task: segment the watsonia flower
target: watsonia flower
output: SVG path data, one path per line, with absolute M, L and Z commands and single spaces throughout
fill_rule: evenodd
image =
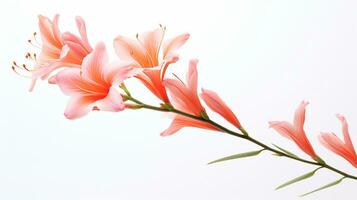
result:
M 167 87 L 170 94 L 171 99 L 170 99 L 174 107 L 182 111 L 195 116 L 200 117 L 207 116 L 206 112 L 199 99 L 197 92 L 197 81 L 198 77 L 197 70 L 197 60 L 191 60 L 189 64 L 189 70 L 186 76 L 187 85 L 182 81 L 178 79 L 166 79 L 164 82 L 165 86 Z M 176 114 L 170 126 L 166 130 L 161 133 L 162 136 L 166 136 L 171 135 L 175 133 L 184 127 L 194 127 L 206 129 L 211 130 L 219 131 L 219 129 L 212 125 L 206 122 L 194 119 L 180 115 Z
M 343 132 L 344 142 L 333 133 L 324 133 L 324 132 L 319 135 L 319 140 L 326 148 L 347 160 L 349 162 L 355 167 L 357 168 L 357 155 L 351 139 L 350 136 L 348 128 L 348 124 L 344 116 L 337 114 L 337 117 L 340 121 L 342 125 L 342 134 Z
M 64 114 L 69 119 L 75 119 L 84 116 L 92 110 L 99 110 L 116 112 L 124 109 L 125 107 L 121 94 L 118 89 L 121 82 L 127 78 L 134 75 L 138 72 L 138 69 L 132 67 L 132 65 L 128 63 L 108 63 L 108 58 L 105 46 L 103 43 L 99 43 L 89 55 L 85 57 L 80 68 L 71 68 L 65 69 L 49 79 L 49 83 L 57 84 L 63 92 L 71 97 Z
M 202 88 L 202 92 L 200 95 L 201 97 L 209 108 L 220 115 L 224 118 L 229 122 L 239 129 L 242 129 L 242 127 L 238 119 L 231 109 L 227 106 L 225 102 L 213 91 L 207 90 Z
M 84 57 L 89 54 L 92 50 L 87 37 L 85 23 L 81 17 L 77 16 L 76 19 L 76 23 L 81 37 L 79 37 L 69 32 L 61 33 L 58 25 L 59 15 L 57 15 L 51 20 L 45 16 L 39 15 L 38 18 L 38 23 L 41 39 L 41 43 L 36 39 L 37 32 L 34 33 L 34 38 L 27 41 L 35 47 L 41 49 L 41 51 L 38 57 L 36 53 L 27 53 L 26 58 L 34 61 L 33 67 L 29 67 L 24 64 L 19 66 L 15 61 L 13 64 L 13 69 L 17 72 L 16 70 L 22 70 L 22 72 L 27 72 L 32 80 L 32 83 L 29 90 L 32 91 L 38 78 L 45 79 L 55 70 L 61 67 L 80 67 L 81 64 Z
M 295 142 L 299 147 L 299 148 L 314 159 L 318 159 L 318 157 L 313 148 L 309 140 L 308 139 L 304 130 L 305 116 L 306 107 L 308 104 L 308 102 L 302 101 L 297 109 L 296 108 L 294 119 L 294 123 L 292 124 L 286 121 L 273 121 L 269 122 L 271 128 L 275 130 L 283 136 Z
M 155 30 L 136 35 L 136 39 L 133 39 L 118 35 L 114 40 L 114 47 L 117 54 L 120 59 L 136 62 L 137 67 L 143 68 L 143 72 L 136 76 L 153 94 L 166 103 L 169 103 L 169 101 L 166 90 L 163 83 L 164 76 L 169 65 L 178 61 L 178 56 L 175 52 L 189 39 L 189 34 L 187 33 L 180 35 L 168 40 L 164 41 L 165 27 L 161 26 Z

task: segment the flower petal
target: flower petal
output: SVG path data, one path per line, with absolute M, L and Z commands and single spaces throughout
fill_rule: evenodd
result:
M 357 157 L 355 153 L 356 152 L 351 152 L 341 139 L 340 139 L 333 133 L 321 133 L 318 137 L 319 140 L 321 144 L 331 151 L 347 160 L 348 161 L 355 167 L 357 168 Z
M 181 129 L 185 127 L 193 127 L 210 130 L 217 131 L 221 131 L 221 130 L 212 125 L 208 123 L 197 120 L 179 115 L 176 115 L 170 126 L 164 131 L 159 135 L 163 136 L 167 136 L 171 135 L 175 133 Z
M 293 139 L 294 137 L 297 141 L 296 131 L 294 127 L 289 122 L 283 121 L 271 121 L 269 122 L 270 128 L 272 128 L 280 134 L 285 137 L 291 140 L 295 140 Z
M 101 84 L 105 81 L 104 78 L 104 67 L 108 62 L 108 58 L 106 50 L 104 43 L 101 42 L 97 44 L 95 48 L 89 55 L 85 57 L 82 63 L 82 75 L 85 79 Z
M 42 42 L 43 40 L 43 46 L 46 46 L 52 49 L 60 49 L 62 45 L 62 41 L 61 40 L 57 40 L 59 39 L 58 35 L 60 34 L 58 30 L 58 27 L 56 27 L 59 15 L 56 15 L 54 18 L 56 24 L 55 24 L 48 18 L 44 16 L 40 15 L 38 16 L 39 20 L 38 24 L 39 26 L 40 31 Z
M 85 47 L 88 52 L 91 52 L 93 50 L 88 40 L 86 29 L 86 27 L 85 22 L 83 18 L 79 16 L 75 16 L 77 17 L 75 18 L 78 29 L 82 40 L 81 44 Z
M 96 97 L 90 96 L 76 96 L 72 98 L 71 99 L 67 106 L 64 114 L 66 118 L 71 119 L 76 119 L 82 117 L 87 114 L 91 111 L 93 107 L 92 105 L 97 99 Z
M 202 88 L 201 98 L 203 99 L 209 108 L 220 115 L 228 121 L 239 129 L 242 128 L 242 127 L 238 119 L 232 111 L 226 104 L 215 92 L 208 90 L 206 90 Z
M 349 131 L 348 128 L 348 124 L 344 116 L 339 114 L 336 115 L 336 116 L 341 122 L 342 126 L 342 130 L 344 138 L 344 141 L 347 146 L 350 150 L 351 152 L 355 152 L 354 146 L 350 137 Z
M 53 35 L 56 40 L 58 41 L 62 41 L 61 37 L 61 33 L 60 32 L 58 23 L 59 17 L 59 16 L 60 15 L 56 14 L 53 19 L 52 24 Z
M 125 107 L 122 97 L 120 93 L 115 87 L 116 86 L 112 86 L 109 91 L 107 95 L 107 96 L 102 99 L 98 100 L 95 104 L 98 109 L 103 111 L 107 111 L 116 112 L 123 110 Z
M 305 120 L 305 114 L 306 108 L 305 110 L 306 106 L 310 103 L 303 101 L 302 101 L 297 109 L 296 108 L 294 119 L 294 125 L 296 129 L 301 131 L 302 129 L 303 131 L 303 128 Z
M 198 60 L 196 59 L 191 59 L 189 63 L 189 70 L 187 74 L 186 73 L 186 78 L 188 85 L 189 90 L 191 91 L 193 95 L 197 96 L 197 85 L 198 79 L 197 66 Z
M 142 33 L 137 35 L 138 40 L 141 42 L 146 50 L 146 55 L 148 58 L 150 65 L 150 67 L 158 66 L 159 65 L 158 56 L 161 44 L 163 39 L 164 33 L 164 31 L 162 27 L 160 27 L 156 29 L 155 30 Z
M 143 69 L 134 67 L 131 63 L 125 62 L 112 62 L 112 63 L 105 65 L 103 70 L 104 76 L 105 81 L 113 85 L 117 85 L 126 79 L 136 75 L 142 72 L 142 70 Z
M 80 95 L 85 96 L 83 95 L 89 96 L 93 95 L 106 96 L 106 91 L 104 87 L 100 85 L 84 80 L 82 76 L 81 77 L 81 72 L 79 68 L 68 68 L 70 69 L 65 69 L 61 71 L 57 74 L 49 79 L 49 83 L 58 85 L 64 94 L 71 96 L 76 96 Z
M 136 40 L 131 39 L 123 36 L 117 36 L 114 40 L 114 48 L 116 53 L 120 59 L 130 61 L 136 62 L 138 64 L 142 67 L 146 67 L 149 66 L 148 59 L 147 61 L 146 54 L 146 49 Z
M 174 79 L 165 79 L 164 84 L 171 94 L 171 100 L 175 107 L 179 109 L 194 115 L 200 115 L 201 110 L 198 108 L 196 106 L 190 95 L 190 93 L 186 87 L 181 81 Z
M 174 55 L 179 48 L 186 43 L 190 36 L 190 34 L 186 33 L 181 35 L 180 35 L 165 41 L 163 45 L 163 56 L 165 60 L 170 57 Z

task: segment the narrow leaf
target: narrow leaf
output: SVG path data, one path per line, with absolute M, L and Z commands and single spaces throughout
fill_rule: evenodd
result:
M 274 146 L 286 154 L 293 157 L 298 158 L 298 156 L 285 149 L 274 144 L 273 143 Z
M 302 195 L 299 196 L 302 197 L 303 197 L 319 191 L 329 188 L 338 184 L 341 183 L 344 178 L 342 178 L 338 180 L 330 183 L 321 187 L 310 192 L 306 193 Z
M 255 156 L 262 152 L 264 150 L 260 150 L 258 151 L 254 151 L 246 152 L 242 153 L 229 156 L 207 163 L 210 164 L 211 164 L 224 161 L 236 159 L 242 158 Z
M 277 187 L 275 190 L 277 190 L 285 187 L 298 182 L 309 178 L 313 176 L 318 169 L 321 169 L 319 168 L 316 169 L 310 172 L 295 178 Z

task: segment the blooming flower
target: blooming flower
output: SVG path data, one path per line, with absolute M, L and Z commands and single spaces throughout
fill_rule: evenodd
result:
M 313 148 L 306 135 L 304 130 L 305 114 L 305 109 L 308 104 L 308 102 L 306 102 L 302 101 L 297 109 L 295 113 L 294 119 L 294 123 L 292 124 L 288 122 L 284 121 L 273 121 L 269 122 L 271 128 L 275 130 L 283 136 L 295 142 L 299 147 L 299 148 L 316 160 L 318 157 Z
M 164 37 L 165 27 L 160 26 L 160 28 L 155 29 L 155 30 L 136 35 L 136 39 L 132 39 L 122 36 L 117 36 L 114 41 L 114 47 L 118 56 L 121 59 L 135 62 L 138 67 L 144 68 L 143 73 L 139 74 L 136 76 L 153 94 L 166 103 L 169 103 L 169 101 L 166 90 L 163 83 L 164 76 L 167 69 L 170 64 L 177 62 L 178 58 L 176 51 L 189 39 L 189 34 L 183 34 L 163 42 Z
M 208 90 L 206 90 L 202 88 L 202 92 L 200 95 L 201 97 L 205 102 L 209 108 L 220 115 L 228 121 L 239 129 L 243 128 L 242 127 L 238 119 L 232 111 L 225 103 L 215 92 Z
M 164 83 L 171 95 L 171 100 L 174 107 L 182 111 L 195 116 L 200 117 L 204 116 L 206 112 L 201 103 L 198 96 L 197 91 L 197 80 L 198 76 L 197 71 L 197 60 L 191 60 L 189 64 L 189 70 L 186 76 L 187 85 L 180 80 L 176 79 L 165 79 Z M 172 135 L 182 128 L 185 127 L 194 127 L 212 130 L 219 131 L 219 129 L 212 125 L 206 122 L 195 119 L 190 118 L 180 115 L 175 115 L 173 120 L 169 128 L 162 132 L 161 135 L 164 136 Z
M 38 23 L 41 37 L 42 44 L 34 44 L 32 40 L 28 40 L 32 45 L 41 49 L 41 53 L 38 57 L 34 54 L 27 53 L 26 58 L 32 58 L 35 62 L 33 69 L 29 69 L 26 65 L 22 65 L 22 68 L 31 73 L 32 83 L 30 87 L 30 91 L 32 91 L 36 82 L 37 78 L 45 79 L 49 76 L 51 72 L 52 72 L 60 67 L 80 67 L 81 64 L 84 57 L 89 54 L 92 50 L 87 37 L 85 24 L 84 20 L 80 17 L 76 17 L 76 21 L 79 32 L 81 37 L 80 38 L 72 33 L 66 32 L 62 34 L 59 29 L 58 24 L 59 15 L 55 15 L 52 21 L 48 18 L 44 16 L 38 15 L 39 21 Z M 37 43 L 36 34 L 34 33 L 35 40 Z M 15 61 L 14 66 L 19 67 Z
M 65 111 L 65 116 L 69 119 L 75 119 L 84 116 L 92 110 L 100 110 L 116 112 L 124 109 L 125 107 L 122 97 L 119 91 L 117 90 L 120 83 L 127 78 L 135 74 L 138 70 L 134 68 L 129 64 L 125 63 L 108 63 L 108 58 L 105 46 L 103 43 L 99 43 L 89 55 L 85 57 L 80 68 L 71 68 L 65 69 L 49 79 L 49 83 L 57 84 L 65 94 L 71 96 L 70 101 Z
M 344 138 L 344 141 L 343 141 L 337 137 L 334 133 L 322 133 L 318 136 L 319 140 L 326 148 L 342 157 L 352 164 L 353 166 L 357 168 L 357 155 L 352 142 L 350 136 L 348 128 L 348 124 L 344 116 L 338 114 L 337 117 L 341 122 L 342 124 L 342 130 Z

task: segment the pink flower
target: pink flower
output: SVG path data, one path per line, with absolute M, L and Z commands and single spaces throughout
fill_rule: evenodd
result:
M 160 28 L 155 29 L 155 30 L 136 35 L 136 40 L 121 36 L 117 36 L 114 41 L 114 47 L 118 56 L 121 59 L 135 62 L 138 67 L 144 68 L 143 73 L 137 75 L 136 77 L 155 95 L 164 102 L 169 103 L 169 100 L 163 82 L 166 70 L 170 64 L 177 62 L 178 58 L 176 51 L 189 39 L 189 34 L 183 34 L 163 42 L 164 37 L 165 27 L 160 26 Z
M 99 43 L 93 51 L 92 53 L 85 57 L 80 68 L 71 68 L 65 69 L 49 79 L 50 84 L 51 83 L 57 84 L 65 94 L 71 96 L 70 101 L 65 111 L 65 116 L 69 119 L 75 119 L 84 116 L 92 110 L 100 110 L 116 112 L 124 109 L 125 107 L 122 97 L 118 89 L 120 83 L 127 78 L 135 74 L 138 70 L 134 69 L 131 65 L 122 63 L 114 63 L 108 64 L 107 52 L 103 43 Z
M 68 32 L 61 34 L 59 29 L 58 24 L 59 15 L 55 15 L 52 21 L 48 18 L 44 16 L 38 15 L 39 21 L 38 23 L 41 37 L 42 44 L 36 44 L 32 42 L 36 41 L 37 42 L 36 38 L 34 41 L 30 40 L 29 41 L 32 45 L 41 49 L 40 55 L 33 54 L 27 53 L 26 58 L 30 58 L 35 61 L 35 65 L 32 70 L 25 66 L 27 65 L 22 65 L 23 69 L 31 73 L 32 83 L 30 89 L 32 91 L 38 78 L 45 79 L 55 70 L 61 67 L 77 67 L 79 68 L 81 64 L 84 57 L 90 53 L 92 49 L 88 41 L 84 20 L 80 17 L 76 17 L 76 21 L 79 32 L 81 37 L 80 38 Z M 36 37 L 36 33 L 35 32 L 34 37 Z M 18 67 L 16 63 L 13 64 Z
M 186 76 L 187 85 L 180 80 L 176 79 L 165 79 L 164 83 L 168 90 L 171 94 L 171 100 L 174 107 L 184 112 L 188 113 L 197 117 L 201 117 L 206 114 L 205 110 L 202 105 L 198 97 L 197 90 L 197 60 L 191 60 L 189 66 L 189 70 Z M 206 129 L 211 130 L 220 131 L 219 129 L 212 125 L 206 122 L 195 119 L 190 118 L 180 115 L 175 115 L 173 120 L 169 128 L 162 132 L 161 135 L 164 136 L 172 135 L 184 127 L 194 127 Z
M 344 138 L 344 141 L 343 141 L 337 137 L 334 133 L 321 133 L 318 138 L 321 143 L 328 149 L 336 154 L 340 155 L 342 157 L 352 164 L 353 166 L 357 168 L 357 155 L 350 137 L 348 126 L 347 122 L 344 116 L 338 114 L 337 117 L 341 122 L 342 124 L 342 130 Z
M 302 101 L 295 113 L 294 119 L 294 123 L 292 124 L 288 122 L 284 121 L 273 121 L 269 122 L 271 128 L 275 130 L 283 136 L 295 142 L 299 147 L 299 148 L 316 160 L 318 157 L 313 148 L 306 135 L 304 130 L 305 114 L 305 109 L 308 104 L 308 102 L 306 102 Z
M 225 103 L 215 92 L 208 90 L 202 89 L 201 97 L 205 102 L 209 108 L 220 115 L 228 121 L 239 129 L 243 128 L 242 127 L 238 119 L 232 111 Z

